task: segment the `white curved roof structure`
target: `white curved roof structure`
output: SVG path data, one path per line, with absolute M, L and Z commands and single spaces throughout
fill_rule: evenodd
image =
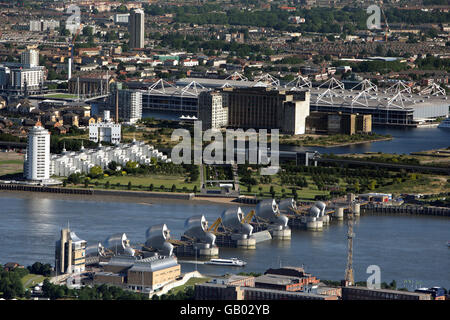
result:
M 207 231 L 208 224 L 206 218 L 202 215 L 197 215 L 189 218 L 185 221 L 185 231 L 184 235 L 188 237 L 192 238 L 200 242 L 207 243 L 214 246 L 215 242 L 216 236 L 210 232 Z
M 146 234 L 146 239 L 145 245 L 154 249 L 158 250 L 162 255 L 169 256 L 173 255 L 173 245 L 166 240 L 170 240 L 170 231 L 167 227 L 165 223 L 161 225 L 154 225 L 147 229 Z

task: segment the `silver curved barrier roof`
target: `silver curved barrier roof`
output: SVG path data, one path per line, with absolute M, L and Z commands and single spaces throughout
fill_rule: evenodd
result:
M 229 228 L 236 232 L 244 234 L 251 235 L 254 227 L 247 223 L 241 223 L 244 218 L 244 214 L 241 208 L 239 207 L 237 208 L 230 208 L 224 211 L 221 216 L 222 224 L 227 228 Z
M 159 251 L 162 255 L 171 256 L 173 252 L 173 245 L 166 241 L 170 239 L 170 231 L 166 224 L 152 226 L 146 230 L 146 239 L 145 246 L 153 248 Z
M 317 207 L 314 204 L 309 210 L 309 211 L 308 215 L 312 217 L 319 218 L 321 214 L 321 210 Z
M 204 215 L 197 215 L 189 218 L 185 221 L 185 231 L 184 235 L 196 239 L 201 242 L 208 243 L 211 245 L 214 245 L 216 237 L 215 235 L 207 231 L 208 227 L 208 223 Z
M 112 235 L 105 240 L 105 248 L 106 248 L 115 254 L 122 255 L 124 254 L 133 256 L 135 252 L 133 251 L 135 250 L 130 247 L 129 241 L 125 233 L 119 233 Z
M 325 214 L 326 205 L 325 203 L 321 201 L 317 201 L 314 205 L 315 206 L 320 210 L 320 216 L 324 216 Z
M 263 200 L 259 202 L 256 208 L 256 214 L 257 216 L 267 220 L 272 224 L 280 225 L 284 227 L 286 227 L 288 222 L 288 218 L 283 214 L 280 213 L 279 208 L 275 200 L 276 199 L 271 199 L 266 200 Z
M 105 254 L 105 249 L 101 243 L 99 242 L 95 244 L 93 244 L 91 245 L 86 247 L 86 255 L 87 257 L 100 256 L 104 256 Z
M 283 199 L 279 202 L 278 207 L 281 213 L 282 212 L 286 212 L 288 213 L 296 210 L 297 208 L 296 202 L 293 198 L 289 198 L 287 199 Z

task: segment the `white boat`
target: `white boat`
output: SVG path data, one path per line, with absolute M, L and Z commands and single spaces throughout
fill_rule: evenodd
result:
M 238 259 L 236 258 L 233 258 L 229 259 L 212 259 L 209 261 L 204 263 L 206 264 L 227 266 L 245 266 L 246 264 L 246 262 Z
M 438 128 L 450 128 L 450 117 L 449 117 L 445 119 L 439 124 Z

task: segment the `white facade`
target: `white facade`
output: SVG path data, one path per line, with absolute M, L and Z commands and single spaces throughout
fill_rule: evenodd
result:
M 199 118 L 202 122 L 202 129 L 204 130 L 214 128 L 220 128 L 228 125 L 228 108 L 224 107 L 223 102 L 223 96 L 218 92 L 208 92 L 204 91 L 199 96 Z
M 185 59 L 187 60 L 183 60 L 182 64 L 184 65 L 182 66 L 189 67 L 198 66 L 199 64 L 198 60 L 194 59 Z
M 115 14 L 113 18 L 114 23 L 117 24 L 127 24 L 129 23 L 129 19 L 130 15 L 129 13 L 125 14 Z
M 95 166 L 99 166 L 105 169 L 111 161 L 115 161 L 121 166 L 125 166 L 128 161 L 135 161 L 141 164 L 151 164 L 151 158 L 155 158 L 159 161 L 167 163 L 172 161 L 165 155 L 164 155 L 152 146 L 147 145 L 143 142 L 139 141 L 134 141 L 133 143 L 127 144 L 122 144 L 112 147 L 106 147 L 100 146 L 99 148 L 86 150 L 84 148 L 79 152 L 67 152 L 64 150 L 62 154 L 52 155 L 51 160 L 50 171 L 52 175 L 61 176 L 68 176 L 73 173 L 89 173 L 90 169 Z
M 120 117 L 124 119 L 127 122 L 131 123 L 135 123 L 142 118 L 142 93 L 138 91 L 126 90 L 119 90 L 119 107 Z
M 21 63 L 26 66 L 29 67 L 34 67 L 39 65 L 39 51 L 35 50 L 30 50 L 22 52 L 21 57 Z
M 50 133 L 44 128 L 39 126 L 35 126 L 30 131 L 28 135 L 27 149 L 25 157 L 24 168 L 24 178 L 28 180 L 41 181 L 50 179 Z
M 89 125 L 89 140 L 96 142 L 105 142 L 117 144 L 120 143 L 121 137 L 121 125 L 114 123 L 110 121 L 110 111 L 106 110 L 104 113 L 103 122 L 95 123 Z
M 145 17 L 143 9 L 137 9 L 132 11 L 129 18 L 130 23 L 129 24 L 130 43 L 129 44 L 130 48 L 144 48 L 144 32 L 145 30 L 144 25 L 144 21 Z
M 60 22 L 55 20 L 30 20 L 29 29 L 30 31 L 35 32 L 39 32 L 53 30 L 60 27 Z

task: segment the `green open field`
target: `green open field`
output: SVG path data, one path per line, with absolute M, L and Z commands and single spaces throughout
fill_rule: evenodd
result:
M 198 284 L 207 282 L 211 278 L 191 278 L 183 285 L 175 288 L 169 291 L 169 294 L 177 294 L 178 292 L 182 292 L 189 287 L 193 287 L 194 285 L 198 283 Z
M 24 161 L 23 158 L 23 154 L 21 154 L 13 152 L 0 152 L 0 177 L 7 175 L 16 174 L 22 172 L 23 172 L 23 165 Z
M 178 192 L 192 192 L 195 185 L 199 190 L 199 180 L 192 183 L 185 182 L 185 176 L 156 175 L 148 175 L 142 176 L 138 175 L 134 176 L 128 175 L 123 176 L 110 176 L 99 179 L 91 179 L 88 188 L 94 188 L 105 189 L 105 185 L 108 181 L 110 184 L 110 189 L 121 190 L 128 190 L 128 183 L 131 182 L 132 186 L 131 190 L 140 191 L 148 191 L 151 184 L 155 185 L 153 191 L 170 191 L 173 184 L 175 184 Z M 84 183 L 73 185 L 68 182 L 67 187 L 85 187 Z M 162 184 L 164 186 L 164 190 L 159 189 Z M 94 185 L 98 181 L 98 186 Z M 120 186 L 116 186 L 119 182 Z M 185 186 L 186 190 L 182 190 Z
M 23 283 L 24 288 L 31 288 L 44 281 L 45 277 L 41 275 L 31 274 L 29 274 L 27 275 L 21 279 L 22 285 Z
M 46 94 L 45 97 L 49 98 L 53 98 L 70 99 L 76 99 L 78 96 L 74 94 L 54 93 L 56 94 Z

